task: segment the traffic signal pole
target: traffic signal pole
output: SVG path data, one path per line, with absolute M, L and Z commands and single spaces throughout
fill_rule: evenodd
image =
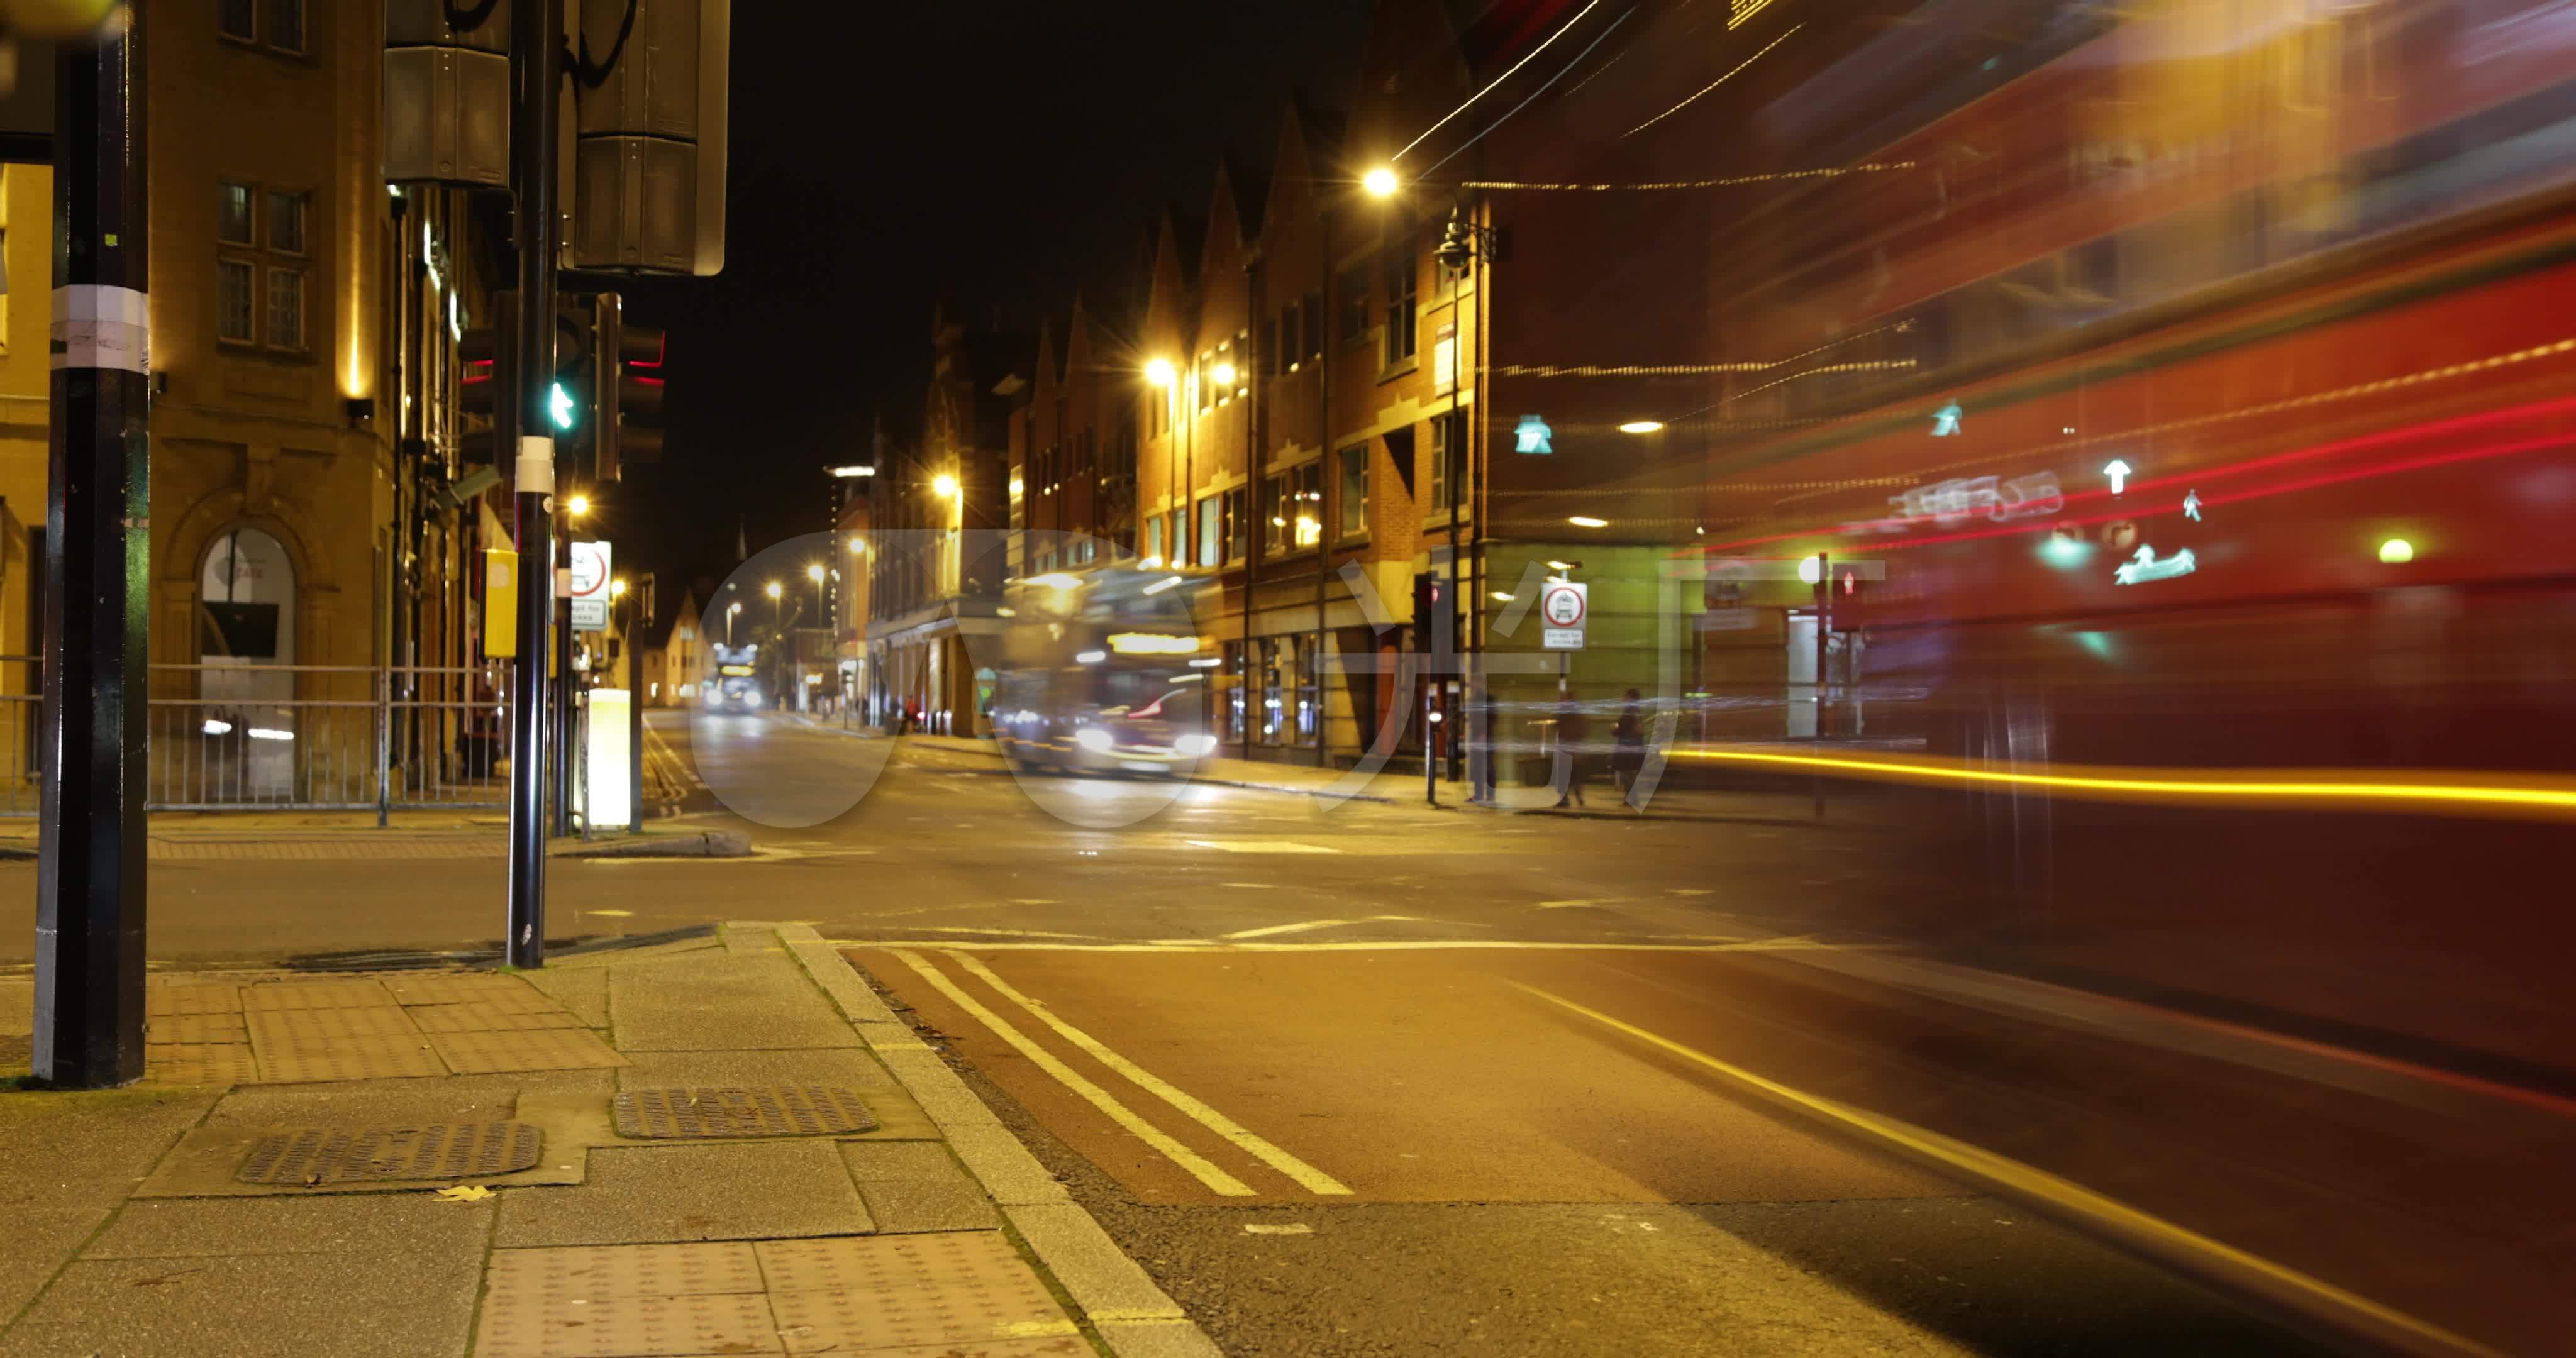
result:
M 54 311 L 40 755 L 42 773 L 32 1069 L 38 1079 L 67 1088 L 128 1085 L 144 1075 L 146 694 L 149 477 L 146 139 L 140 0 L 121 35 L 94 47 L 65 47 L 56 71 Z
M 560 5 L 522 3 L 512 7 L 512 63 L 516 100 L 512 130 L 520 293 L 515 339 L 519 358 L 501 429 L 516 441 L 514 528 L 520 557 L 517 653 L 512 682 L 513 751 L 509 808 L 510 851 L 505 952 L 511 966 L 543 966 L 545 870 L 549 625 L 554 613 L 552 506 L 555 464 L 553 441 L 538 413 L 538 399 L 552 375 L 558 217 L 555 197 L 562 14 Z

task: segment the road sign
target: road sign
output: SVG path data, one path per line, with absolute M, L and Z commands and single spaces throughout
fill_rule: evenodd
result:
M 570 597 L 573 628 L 578 631 L 603 631 L 607 629 L 611 588 L 611 544 L 606 541 L 586 542 L 570 542 Z
M 1588 585 L 1554 580 L 1546 585 L 1540 597 L 1543 650 L 1577 650 L 1585 648 L 1585 621 L 1588 616 Z

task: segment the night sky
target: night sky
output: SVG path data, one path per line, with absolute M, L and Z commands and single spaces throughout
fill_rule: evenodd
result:
M 1028 328 L 1061 315 L 1075 288 L 1136 287 L 1158 203 L 1205 211 L 1220 150 L 1266 167 L 1290 90 L 1342 108 L 1366 31 L 1369 0 L 1311 0 L 1292 6 L 1123 0 L 1110 4 L 735 5 L 728 262 L 718 278 L 647 283 L 629 293 L 630 318 L 669 329 L 668 452 L 662 465 L 636 468 L 607 496 L 623 565 L 682 583 L 732 567 L 738 514 L 747 522 L 751 549 L 829 525 L 824 466 L 860 451 L 879 407 L 902 426 L 916 425 L 928 376 L 931 309 L 941 293 L 962 311 Z

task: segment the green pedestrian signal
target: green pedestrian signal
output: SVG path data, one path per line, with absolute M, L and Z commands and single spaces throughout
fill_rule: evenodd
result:
M 577 425 L 577 404 L 575 398 L 561 379 L 551 383 L 547 399 L 548 413 L 555 427 L 561 432 L 571 432 Z

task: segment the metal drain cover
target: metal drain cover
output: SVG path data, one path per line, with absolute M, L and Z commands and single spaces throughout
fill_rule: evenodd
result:
M 535 1166 L 540 1152 L 540 1131 L 534 1124 L 507 1121 L 386 1127 L 296 1129 L 271 1135 L 256 1144 L 238 1172 L 239 1181 L 256 1184 L 320 1184 L 367 1180 L 399 1181 L 475 1177 L 518 1172 Z
M 633 1138 L 711 1138 L 845 1134 L 874 1130 L 879 1124 L 853 1089 L 817 1086 L 646 1089 L 617 1094 L 612 1102 L 616 1129 L 621 1136 Z

